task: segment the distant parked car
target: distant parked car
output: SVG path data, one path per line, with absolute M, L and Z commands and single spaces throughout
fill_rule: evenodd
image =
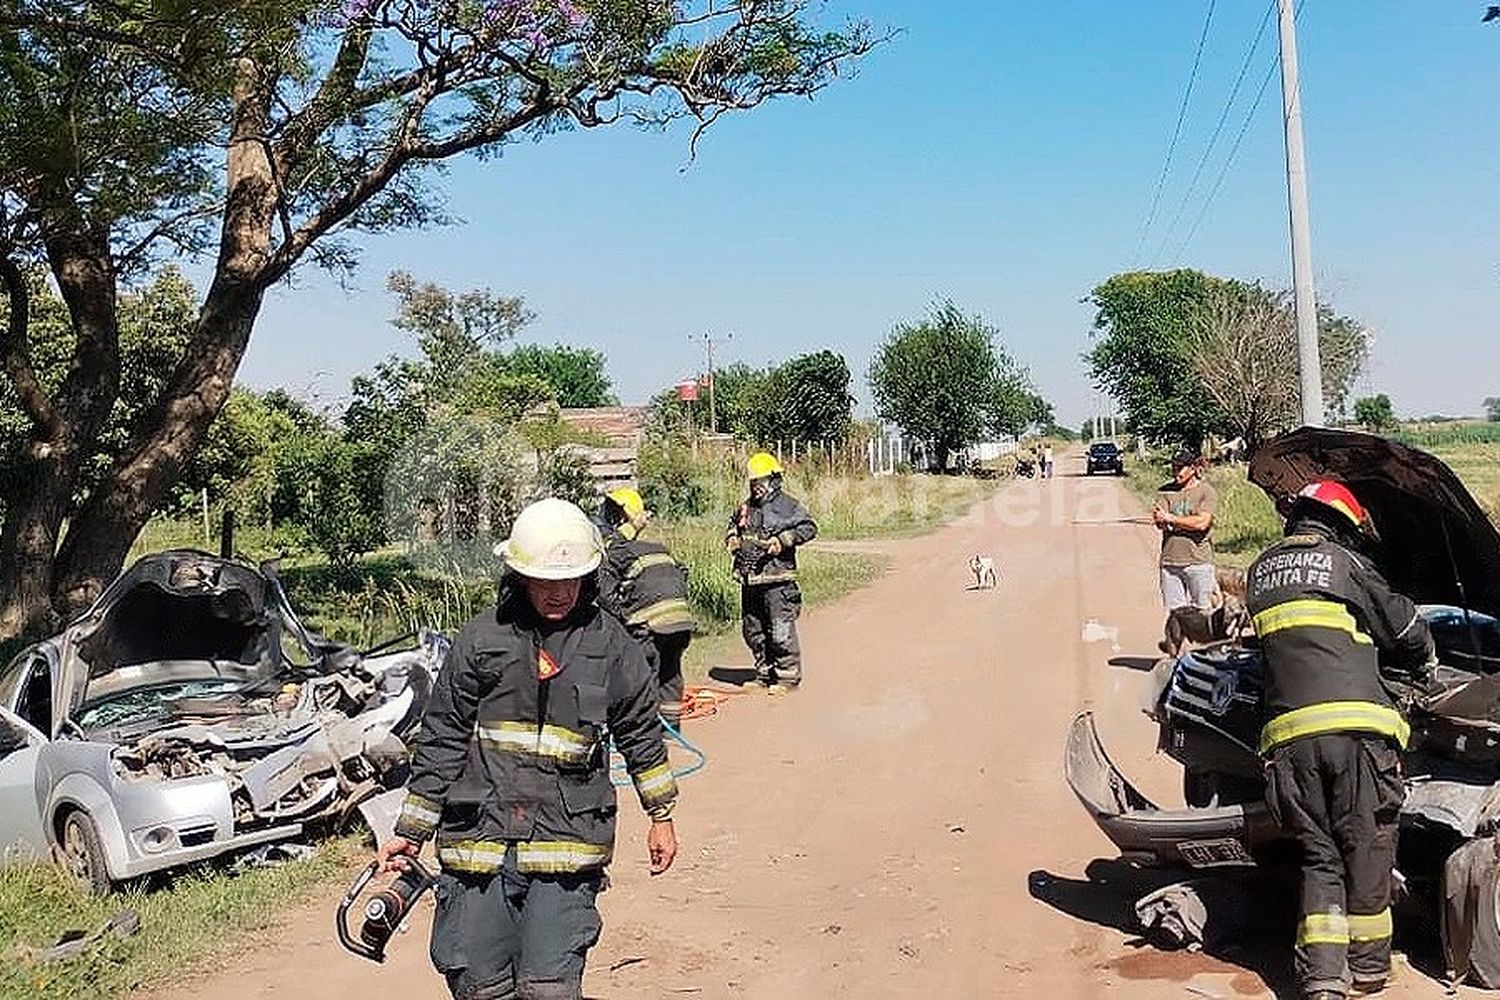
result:
M 21 651 L 0 674 L 0 857 L 54 858 L 98 890 L 138 876 L 303 835 L 308 826 L 342 824 L 371 797 L 405 784 L 408 741 L 414 734 L 447 645 L 445 638 L 424 632 L 418 649 L 369 656 L 309 633 L 293 612 L 272 565 L 257 567 L 185 549 L 144 557 L 115 580 L 85 614 L 59 634 Z
M 1089 446 L 1086 461 L 1086 473 L 1091 476 L 1097 471 L 1124 475 L 1123 455 L 1118 445 L 1111 441 L 1098 441 Z

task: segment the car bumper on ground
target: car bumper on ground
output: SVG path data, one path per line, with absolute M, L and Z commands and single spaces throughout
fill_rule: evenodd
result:
M 1285 836 L 1262 803 L 1203 808 L 1160 809 L 1126 780 L 1103 748 L 1091 713 L 1083 712 L 1074 719 L 1070 729 L 1065 757 L 1066 781 L 1095 822 L 1126 859 L 1151 864 L 1184 865 L 1191 868 L 1215 868 L 1253 865 L 1258 849 Z

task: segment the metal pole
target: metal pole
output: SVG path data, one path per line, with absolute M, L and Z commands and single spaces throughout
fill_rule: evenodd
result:
M 717 434 L 716 421 L 716 407 L 715 384 L 713 349 L 713 341 L 710 334 L 706 333 L 704 339 L 706 347 L 709 383 L 708 387 L 710 412 L 710 435 Z
M 1296 46 L 1294 0 L 1279 0 L 1281 59 L 1287 171 L 1301 398 L 1301 417 L 1304 425 L 1323 426 L 1324 408 L 1319 351 L 1318 328 L 1311 250 L 1309 205 Z

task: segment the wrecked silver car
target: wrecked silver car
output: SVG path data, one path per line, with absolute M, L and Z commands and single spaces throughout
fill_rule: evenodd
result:
M 0 675 L 0 845 L 9 859 L 54 857 L 97 887 L 303 834 L 317 824 L 340 825 L 363 802 L 406 781 L 407 740 L 414 734 L 445 649 L 445 639 L 424 633 L 417 649 L 368 656 L 313 635 L 299 622 L 271 565 L 258 568 L 188 549 L 146 556 L 120 575 L 85 614 L 61 633 L 22 651 Z
M 1404 760 L 1407 787 L 1397 863 L 1398 902 L 1429 926 L 1440 926 L 1447 966 L 1458 979 L 1467 976 L 1484 986 L 1500 987 L 1500 533 L 1450 469 L 1432 455 L 1375 437 L 1333 430 L 1303 429 L 1265 444 L 1252 459 L 1249 477 L 1275 501 L 1284 501 L 1313 479 L 1330 477 L 1348 484 L 1371 513 L 1381 537 L 1381 566 L 1394 588 L 1414 598 L 1432 629 L 1439 653 L 1438 689 L 1418 692 L 1392 688 L 1393 699 L 1406 709 L 1414 733 Z M 1273 864 L 1288 857 L 1289 835 L 1277 826 L 1263 803 L 1264 779 L 1257 743 L 1264 720 L 1261 655 L 1252 638 L 1192 652 L 1158 669 L 1159 686 L 1148 713 L 1158 726 L 1159 748 L 1184 766 L 1184 808 L 1160 808 L 1132 786 L 1107 755 L 1090 713 L 1078 715 L 1070 731 L 1064 763 L 1068 782 L 1083 805 L 1126 860 L 1207 872 Z

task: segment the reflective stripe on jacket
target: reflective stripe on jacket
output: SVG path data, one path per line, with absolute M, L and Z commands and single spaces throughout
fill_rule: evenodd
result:
M 613 529 L 605 535 L 606 555 L 599 572 L 600 604 L 637 633 L 644 631 L 659 634 L 690 632 L 695 628 L 695 619 L 687 597 L 687 579 L 685 570 L 661 543 L 629 538 Z
M 507 581 L 498 607 L 470 622 L 457 637 L 435 683 L 414 752 L 408 795 L 396 824 L 396 834 L 419 843 L 435 835 L 439 861 L 450 871 L 490 873 L 500 870 L 508 845 L 516 846 L 518 868 L 531 873 L 571 873 L 603 868 L 609 862 L 614 844 L 616 799 L 609 768 L 609 741 L 622 753 L 643 809 L 659 819 L 669 815 L 678 794 L 657 714 L 656 680 L 637 644 L 618 621 L 602 613 L 587 593 L 566 623 L 545 629 L 518 588 Z M 543 651 L 559 670 L 544 679 L 541 660 Z
M 1292 534 L 1263 553 L 1247 572 L 1247 603 L 1266 658 L 1265 690 L 1268 720 L 1260 736 L 1261 752 L 1303 737 L 1332 732 L 1361 732 L 1383 736 L 1404 747 L 1410 731 L 1382 683 L 1381 650 L 1392 658 L 1394 668 L 1415 676 L 1424 670 L 1432 649 L 1428 628 L 1410 599 L 1393 592 L 1373 565 L 1336 542 L 1320 524 L 1299 524 Z

